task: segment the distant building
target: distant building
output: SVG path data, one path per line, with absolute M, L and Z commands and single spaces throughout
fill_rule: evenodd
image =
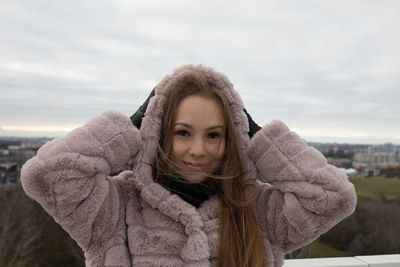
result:
M 17 182 L 15 178 L 16 177 L 11 176 L 7 176 L 6 183 L 7 184 L 16 184 Z
M 380 171 L 377 169 L 366 169 L 364 170 L 363 170 L 362 174 L 364 175 L 362 176 L 369 177 L 373 177 L 378 176 L 380 175 Z
M 398 153 L 391 153 L 377 152 L 379 153 L 367 154 L 363 154 L 359 153 L 353 156 L 353 167 L 362 166 L 372 168 L 377 168 L 381 167 L 385 165 L 392 166 L 400 166 L 400 161 Z
M 17 163 L 15 162 L 2 162 L 4 163 L 0 163 L 0 168 L 2 168 L 6 170 L 8 170 L 12 168 L 12 167 L 16 167 L 17 165 Z
M 35 140 L 37 141 L 29 141 L 21 142 L 21 146 L 20 144 L 21 149 L 25 149 L 23 150 L 30 149 L 34 149 L 36 150 L 40 148 L 44 143 L 43 141 L 39 141 Z
M 352 160 L 347 158 L 330 158 L 330 157 L 326 159 L 329 165 L 330 164 L 339 167 L 348 168 L 352 167 Z
M 387 144 L 369 146 L 366 150 L 360 153 L 356 153 L 353 157 L 353 167 L 357 169 L 363 169 L 363 175 L 368 177 L 375 176 L 379 176 L 381 168 L 396 167 L 400 167 L 400 158 L 399 154 L 398 147 L 390 143 L 385 143 Z
M 368 154 L 368 147 L 356 147 L 358 148 L 354 148 L 353 151 L 354 154 L 358 154 L 359 153 L 364 154 Z
M 352 168 L 347 168 L 349 169 L 343 168 L 339 168 L 348 175 L 351 176 L 357 175 L 358 173 L 358 171 L 356 169 Z
M 9 145 L 8 148 L 10 150 L 19 150 L 22 148 L 18 145 Z
M 6 156 L 10 155 L 10 151 L 7 149 L 0 149 L 0 156 Z
M 369 146 L 368 149 L 368 154 L 381 153 L 396 153 L 397 151 L 397 146 L 391 143 L 384 143 L 386 144 L 375 145 Z

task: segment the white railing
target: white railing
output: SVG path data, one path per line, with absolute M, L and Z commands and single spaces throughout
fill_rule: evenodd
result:
M 400 267 L 400 254 L 393 254 L 389 255 L 385 255 L 363 256 L 347 257 L 329 258 L 321 258 L 299 259 L 291 259 L 285 260 L 283 267 Z

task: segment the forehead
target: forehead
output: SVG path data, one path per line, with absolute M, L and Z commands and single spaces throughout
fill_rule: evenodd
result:
M 197 124 L 218 125 L 216 124 L 224 125 L 224 121 L 223 110 L 221 105 L 215 97 L 201 94 L 197 94 L 193 95 L 187 96 L 181 100 L 177 107 L 175 117 L 175 123 L 179 122 L 183 122 L 193 124 Z

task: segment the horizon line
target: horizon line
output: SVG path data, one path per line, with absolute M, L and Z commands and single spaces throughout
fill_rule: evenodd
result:
M 398 146 L 400 145 L 400 143 L 392 140 L 370 140 L 361 138 L 341 136 L 342 137 L 334 136 L 336 137 L 323 136 L 319 137 L 301 136 L 301 137 L 305 142 L 310 143 L 334 144 L 339 144 L 362 145 L 373 145 L 392 144 Z M 23 138 L 32 139 L 37 138 L 52 139 L 67 136 L 68 132 L 59 131 L 61 132 L 53 132 L 53 135 L 42 133 L 43 134 L 32 132 L 31 134 L 25 135 L 21 133 L 17 134 L 5 134 L 0 133 L 0 138 Z M 356 140 L 360 138 L 361 140 Z

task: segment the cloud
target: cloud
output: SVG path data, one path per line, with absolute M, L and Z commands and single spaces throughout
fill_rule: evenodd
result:
M 209 1 L 194 2 L 180 1 L 96 1 L 95 5 L 87 1 L 7 0 L 0 3 L 0 125 L 67 125 L 79 125 L 107 109 L 116 109 L 131 115 L 161 78 L 180 65 L 190 63 L 201 63 L 226 73 L 242 96 L 246 107 L 261 125 L 274 118 L 280 118 L 296 129 L 301 129 L 302 125 L 315 125 L 303 134 L 310 136 L 325 136 L 329 133 L 340 132 L 341 139 L 356 134 L 363 140 L 372 140 L 374 135 L 396 142 L 399 130 L 395 123 L 400 120 L 400 108 L 396 101 L 400 98 L 400 40 L 399 1 L 364 0 L 327 2 L 313 1 L 249 1 L 245 2 Z M 379 130 L 384 128 L 385 136 Z M 331 135 L 332 140 L 339 135 Z

